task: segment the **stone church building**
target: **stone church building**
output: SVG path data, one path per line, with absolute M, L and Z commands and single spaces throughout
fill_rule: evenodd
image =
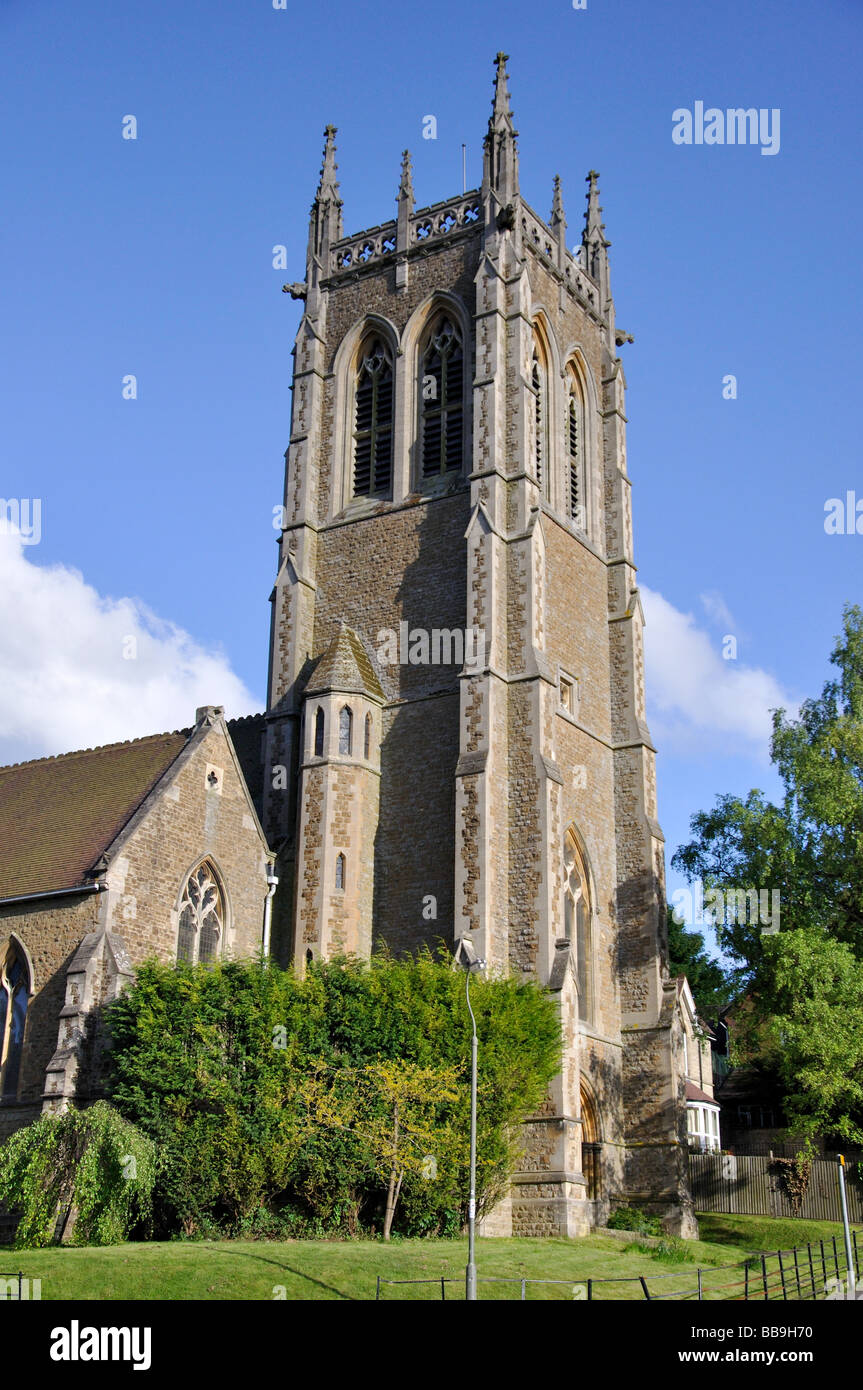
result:
M 215 888 L 222 913 L 207 953 L 257 951 L 272 907 L 272 956 L 297 968 L 338 951 L 367 955 L 379 939 L 398 952 L 468 936 L 490 971 L 541 982 L 559 1001 L 565 1040 L 561 1071 L 541 1111 L 527 1124 L 524 1156 L 509 1197 L 485 1220 L 485 1234 L 580 1234 L 605 1218 L 614 1199 L 662 1211 L 671 1230 L 695 1233 L 686 1175 L 686 1073 L 679 988 L 666 969 L 664 843 L 657 820 L 655 754 L 645 719 L 643 620 L 636 579 L 622 366 L 597 178 L 591 170 L 581 244 L 571 250 L 559 179 L 546 220 L 523 200 L 504 54 L 499 55 L 480 187 L 417 210 L 409 154 L 403 156 L 395 217 L 353 235 L 345 235 L 332 127 L 327 127 L 322 171 L 311 213 L 304 280 L 284 288 L 304 305 L 294 350 L 293 408 L 272 616 L 267 713 L 229 727 L 213 708 L 184 735 L 158 736 L 116 814 L 70 858 L 66 899 L 50 897 L 57 874 L 30 875 L 47 892 L 17 913 L 0 890 L 0 942 L 7 1020 L 15 1017 L 17 990 L 37 988 L 14 1075 L 1 1105 L 53 1106 L 73 1095 L 87 1000 L 120 987 L 143 951 L 206 957 L 198 897 Z M 122 759 L 118 749 L 66 756 L 84 758 Z
M 0 768 L 0 1141 L 44 1112 L 60 1110 L 70 1102 L 85 1103 L 98 1092 L 100 1038 L 98 1010 L 132 979 L 134 968 L 149 957 L 198 961 L 225 955 L 253 956 L 260 950 L 269 865 L 273 862 L 235 747 L 220 708 L 203 707 L 191 729 Z M 235 722 L 235 740 L 241 748 L 247 720 Z

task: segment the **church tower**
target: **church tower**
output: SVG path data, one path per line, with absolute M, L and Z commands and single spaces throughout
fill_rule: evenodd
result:
M 562 1069 L 542 1109 L 526 1127 L 525 1155 L 510 1197 L 486 1222 L 486 1233 L 579 1234 L 604 1218 L 615 1199 L 648 1206 L 684 1235 L 695 1228 L 687 1188 L 676 990 L 665 965 L 664 841 L 657 820 L 654 750 L 645 720 L 642 615 L 634 565 L 622 370 L 596 172 L 590 171 L 581 244 L 569 249 L 562 186 L 556 178 L 548 222 L 523 200 L 505 57 L 499 53 L 479 189 L 416 210 L 409 153 L 403 156 L 394 218 L 360 233 L 344 235 L 333 129 L 327 126 L 321 178 L 311 210 L 305 280 L 284 288 L 305 303 L 294 351 L 293 404 L 278 571 L 273 596 L 264 788 L 265 829 L 279 856 L 273 942 L 280 962 L 298 964 L 340 950 L 365 954 L 381 938 L 397 951 L 467 934 L 491 970 L 541 982 L 559 999 L 565 1039 Z

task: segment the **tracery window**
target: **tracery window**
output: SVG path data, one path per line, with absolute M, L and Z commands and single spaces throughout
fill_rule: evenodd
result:
M 352 751 L 352 726 L 353 720 L 352 711 L 347 705 L 340 710 L 339 723 L 339 755 L 350 756 Z
M 393 454 L 393 415 L 394 397 L 392 357 L 381 337 L 374 337 L 367 342 L 360 356 L 355 385 L 354 469 L 353 490 L 355 496 L 385 495 L 391 490 Z
M 177 959 L 191 963 L 214 961 L 221 953 L 225 916 L 223 897 L 213 865 L 207 859 L 189 875 L 184 888 L 180 908 Z
M 575 948 L 576 970 L 580 1017 L 587 1022 L 593 1022 L 593 994 L 591 932 L 591 914 L 587 873 L 573 833 L 568 830 L 564 845 L 564 917 L 565 935 Z
M 17 1097 L 26 1017 L 31 984 L 26 958 L 13 939 L 7 945 L 4 956 L 0 960 L 0 1101 L 15 1101 Z
M 421 466 L 423 479 L 433 478 L 445 473 L 461 469 L 463 461 L 464 361 L 462 341 L 458 329 L 448 316 L 438 320 L 430 335 L 421 359 Z

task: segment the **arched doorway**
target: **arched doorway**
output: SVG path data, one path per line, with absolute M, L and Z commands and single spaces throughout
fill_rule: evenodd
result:
M 594 1201 L 602 1198 L 601 1151 L 601 1137 L 597 1107 L 583 1081 L 580 1088 L 582 1159 L 582 1170 L 586 1183 L 586 1193 L 588 1200 Z

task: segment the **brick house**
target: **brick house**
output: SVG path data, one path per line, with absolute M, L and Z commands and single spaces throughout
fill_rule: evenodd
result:
M 199 708 L 194 728 L 0 768 L 0 1140 L 45 1112 L 92 1100 L 98 1093 L 99 1006 L 115 996 L 141 961 L 254 956 L 261 948 L 271 857 L 227 726 L 219 707 Z M 252 721 L 240 721 L 240 742 Z

